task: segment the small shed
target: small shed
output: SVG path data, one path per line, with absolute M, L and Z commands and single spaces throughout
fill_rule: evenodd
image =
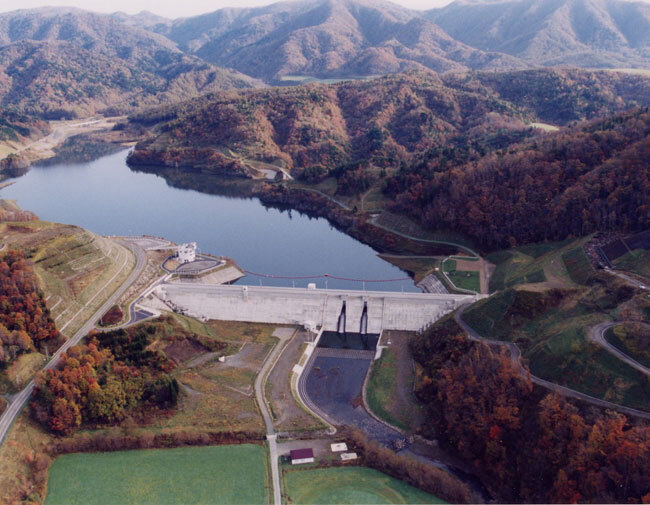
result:
M 300 449 L 291 450 L 290 453 L 291 464 L 293 465 L 309 463 L 314 463 L 314 456 L 312 448 L 304 448 Z
M 347 451 L 348 448 L 346 443 L 332 443 L 331 446 L 331 451 L 334 452 L 342 452 Z
M 346 453 L 342 453 L 341 456 L 341 460 L 343 461 L 347 461 L 354 460 L 358 458 L 357 453 L 353 452 L 350 452 Z

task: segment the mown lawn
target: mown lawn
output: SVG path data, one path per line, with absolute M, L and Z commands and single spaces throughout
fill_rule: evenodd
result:
M 336 468 L 305 470 L 291 470 L 284 474 L 286 501 L 294 505 L 327 504 L 436 504 L 447 503 L 435 496 L 420 490 L 380 472 L 366 467 L 342 467 Z
M 455 271 L 447 273 L 451 280 L 457 288 L 473 291 L 480 294 L 480 281 L 479 272 L 473 271 Z
M 83 505 L 176 504 L 180 505 L 201 504 L 266 504 L 268 500 L 266 461 L 266 449 L 259 445 L 240 445 L 236 446 L 223 446 L 112 452 L 108 453 L 72 454 L 59 457 L 51 466 L 45 505 Z

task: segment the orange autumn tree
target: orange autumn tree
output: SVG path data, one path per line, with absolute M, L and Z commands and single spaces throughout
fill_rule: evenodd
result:
M 23 353 L 38 350 L 43 351 L 46 346 L 51 351 L 60 345 L 61 338 L 47 308 L 42 294 L 39 290 L 32 267 L 21 252 L 10 250 L 0 259 L 0 368 L 7 366 Z
M 650 481 L 647 477 L 650 466 L 650 428 L 647 422 L 628 418 L 615 412 L 597 410 L 533 386 L 527 376 L 505 351 L 495 352 L 484 344 L 468 340 L 449 316 L 412 341 L 413 356 L 423 369 L 416 392 L 427 407 L 425 428 L 447 447 L 472 466 L 487 488 L 494 492 L 499 501 L 522 502 L 582 503 L 586 502 L 637 503 L 650 498 Z

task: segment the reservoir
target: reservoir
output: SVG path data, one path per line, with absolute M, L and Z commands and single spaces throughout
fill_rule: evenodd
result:
M 419 291 L 403 271 L 379 258 L 373 249 L 332 227 L 327 220 L 311 218 L 295 211 L 291 212 L 264 207 L 257 198 L 243 198 L 222 193 L 216 194 L 172 187 L 161 176 L 131 170 L 126 163 L 127 149 L 89 162 L 75 163 L 63 162 L 47 166 L 33 166 L 25 176 L 14 179 L 14 184 L 0 191 L 0 198 L 13 199 L 25 210 L 33 211 L 43 220 L 77 225 L 103 235 L 151 235 L 164 237 L 178 243 L 196 241 L 201 252 L 231 257 L 244 269 L 251 272 L 282 277 L 315 277 L 297 279 L 260 277 L 250 273 L 237 283 L 301 287 L 312 281 L 320 288 L 363 289 L 389 291 Z M 324 274 L 351 279 L 381 280 L 400 279 L 389 282 L 373 283 L 320 277 Z

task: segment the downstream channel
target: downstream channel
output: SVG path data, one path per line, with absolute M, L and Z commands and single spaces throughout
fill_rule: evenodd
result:
M 24 209 L 33 211 L 43 220 L 74 224 L 104 235 L 138 235 L 145 234 L 164 237 L 179 243 L 195 240 L 202 252 L 232 257 L 243 268 L 249 271 L 283 277 L 300 277 L 325 274 L 354 279 L 404 279 L 408 274 L 378 257 L 373 249 L 334 228 L 324 219 L 315 219 L 298 213 L 263 207 L 258 199 L 235 196 L 206 179 L 206 187 L 199 191 L 173 187 L 160 176 L 131 170 L 126 163 L 127 149 L 89 162 L 75 163 L 63 162 L 47 166 L 34 166 L 26 175 L 12 180 L 14 184 L 0 190 L 0 198 L 13 199 Z M 364 289 L 363 283 L 329 278 L 300 279 L 264 278 L 248 275 L 238 283 L 302 287 L 313 281 L 320 288 L 355 289 Z M 366 283 L 365 289 L 392 291 L 419 291 L 410 279 L 390 282 Z

